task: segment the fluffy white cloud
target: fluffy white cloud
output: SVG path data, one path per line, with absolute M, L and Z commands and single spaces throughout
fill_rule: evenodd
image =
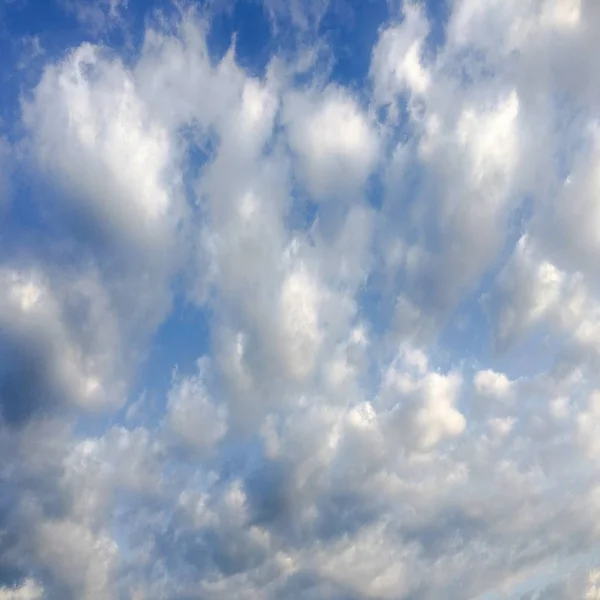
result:
M 310 192 L 317 198 L 340 195 L 354 197 L 361 192 L 369 175 L 376 167 L 379 149 L 378 136 L 375 128 L 353 98 L 344 90 L 334 86 L 330 86 L 325 89 L 291 93 L 285 100 L 283 115 L 284 122 L 289 129 L 289 142 L 293 151 L 297 155 Z
M 498 373 L 488 369 L 477 372 L 474 378 L 474 385 L 476 392 L 486 398 L 497 399 L 502 400 L 507 399 L 510 395 L 514 384 L 502 373 Z
M 386 417 L 399 442 L 417 450 L 430 450 L 445 438 L 452 438 L 461 434 L 465 428 L 466 421 L 463 415 L 454 407 L 460 392 L 461 382 L 460 375 L 451 373 L 446 375 L 427 371 L 421 357 L 410 353 L 404 358 L 409 366 L 408 370 L 394 366 L 386 373 L 382 401 L 392 405 Z M 410 367 L 415 362 L 419 374 L 415 377 L 411 372 Z
M 152 248 L 156 244 L 165 245 L 169 225 L 173 226 L 177 215 L 176 193 L 178 181 L 174 166 L 168 131 L 151 119 L 136 92 L 135 82 L 120 61 L 104 58 L 99 47 L 85 44 L 74 50 L 62 63 L 47 68 L 30 101 L 23 106 L 23 118 L 32 133 L 33 150 L 43 169 L 56 177 L 65 190 L 65 199 L 79 206 L 94 225 L 104 228 L 111 234 L 133 239 L 138 244 Z M 132 221 L 136 222 L 137 228 L 130 227 Z
M 431 75 L 427 66 L 423 64 L 422 56 L 426 37 L 429 32 L 429 25 L 423 14 L 423 7 L 417 4 L 407 3 L 403 5 L 403 18 L 401 24 L 382 30 L 373 52 L 370 74 L 374 84 L 373 98 L 377 105 L 390 106 L 391 116 L 397 118 L 396 102 L 398 94 L 405 93 L 420 99 L 426 94 L 431 83 Z

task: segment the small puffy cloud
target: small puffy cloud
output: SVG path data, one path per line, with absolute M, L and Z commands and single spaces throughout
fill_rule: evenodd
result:
M 373 50 L 370 74 L 374 84 L 373 97 L 378 106 L 391 105 L 392 115 L 397 116 L 396 104 L 399 95 L 406 94 L 417 99 L 427 93 L 431 76 L 427 66 L 423 64 L 422 54 L 424 50 L 425 39 L 429 32 L 429 25 L 423 14 L 422 8 L 416 3 L 404 3 L 403 8 L 403 19 L 401 23 L 382 31 Z
M 515 424 L 516 419 L 511 417 L 505 418 L 491 418 L 488 424 L 491 432 L 494 436 L 498 438 L 502 438 L 508 435 L 512 430 Z
M 319 326 L 319 289 L 308 273 L 301 266 L 298 271 L 290 273 L 283 283 L 280 297 L 282 326 L 281 324 L 284 357 L 287 369 L 291 376 L 302 379 L 312 371 L 314 362 L 317 357 L 322 335 Z
M 176 376 L 173 386 L 168 394 L 167 417 L 168 426 L 183 444 L 194 449 L 204 450 L 209 449 L 217 443 L 225 434 L 227 430 L 227 412 L 224 406 L 215 405 L 209 396 L 203 378 L 203 368 L 199 374 L 186 377 Z
M 484 398 L 489 398 L 495 400 L 505 400 L 510 398 L 514 386 L 514 382 L 510 381 L 504 373 L 498 373 L 488 369 L 479 371 L 475 374 L 473 382 L 476 392 Z
M 345 90 L 331 85 L 321 92 L 314 90 L 292 93 L 284 100 L 283 119 L 289 130 L 289 142 L 292 150 L 298 158 L 308 190 L 318 199 L 333 196 L 352 196 L 363 188 L 369 175 L 375 168 L 378 160 L 379 146 L 377 131 L 355 100 Z
M 400 443 L 411 449 L 423 451 L 431 450 L 444 439 L 451 439 L 463 433 L 466 425 L 466 419 L 455 406 L 461 386 L 461 378 L 456 374 L 441 375 L 437 373 L 425 373 L 422 377 L 413 378 L 410 373 L 394 371 L 385 375 L 389 386 L 386 392 L 387 402 L 395 402 L 398 395 L 398 402 L 387 415 L 388 425 Z

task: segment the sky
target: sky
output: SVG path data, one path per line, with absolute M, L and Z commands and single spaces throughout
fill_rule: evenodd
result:
M 0 0 L 0 600 L 600 600 L 600 69 L 600 2 L 587 0 Z

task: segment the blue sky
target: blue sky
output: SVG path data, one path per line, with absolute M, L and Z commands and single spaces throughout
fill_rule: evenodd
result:
M 216 0 L 204 3 L 130 0 L 0 0 L 0 600 L 192 600 L 378 600 L 591 599 L 600 597 L 600 378 L 600 179 L 599 77 L 597 71 L 599 11 L 592 0 L 308 0 Z

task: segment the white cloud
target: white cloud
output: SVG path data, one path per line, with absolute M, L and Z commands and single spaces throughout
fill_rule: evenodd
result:
M 582 273 L 562 271 L 543 257 L 529 238 L 521 238 L 511 260 L 499 275 L 497 289 L 491 303 L 495 325 L 496 342 L 499 348 L 505 348 L 528 332 L 534 325 L 553 336 L 557 343 L 563 346 L 563 353 L 559 358 L 565 364 L 573 361 L 591 376 L 595 377 L 600 347 L 600 307 L 590 285 Z
M 349 588 L 367 599 L 371 597 L 389 599 L 408 595 L 416 586 L 416 574 L 411 572 L 411 553 L 409 548 L 403 548 L 395 545 L 390 528 L 383 524 L 373 527 L 365 527 L 351 543 L 345 540 L 323 549 L 313 559 L 319 573 L 325 578 L 341 584 L 342 588 Z M 394 553 L 390 555 L 390 548 L 396 548 Z
M 116 563 L 117 546 L 107 533 L 102 531 L 96 534 L 81 525 L 68 521 L 49 521 L 42 524 L 37 534 L 36 552 L 42 564 L 53 572 L 61 583 L 72 593 L 86 600 L 100 600 L 113 597 L 111 589 Z
M 289 130 L 289 142 L 293 151 L 297 155 L 309 191 L 317 198 L 332 196 L 356 196 L 364 186 L 367 178 L 377 165 L 379 146 L 376 130 L 351 96 L 341 88 L 331 86 L 321 91 L 315 90 L 291 93 L 284 101 L 283 118 Z
M 406 3 L 403 6 L 403 21 L 398 25 L 389 28 L 382 31 L 373 52 L 370 74 L 374 85 L 373 98 L 378 106 L 385 105 L 391 105 L 391 117 L 397 118 L 396 104 L 398 95 L 405 93 L 416 99 L 426 94 L 431 83 L 431 74 L 428 69 L 423 63 L 422 56 L 426 36 L 429 32 L 429 25 L 423 14 L 422 8 L 418 4 Z
M 173 158 L 168 131 L 148 117 L 144 104 L 138 96 L 131 76 L 120 62 L 103 58 L 101 48 L 86 44 L 76 49 L 60 64 L 48 67 L 34 93 L 33 99 L 23 106 L 24 119 L 32 133 L 35 154 L 42 167 L 58 178 L 71 202 L 82 203 L 82 207 L 94 222 L 124 236 L 132 236 L 137 243 L 165 243 L 166 229 L 177 215 L 176 194 L 178 181 L 173 171 Z M 131 221 L 136 221 L 138 227 L 130 228 Z
M 540 243 L 550 250 L 553 260 L 571 270 L 581 270 L 588 276 L 597 281 L 598 275 L 596 258 L 600 250 L 600 243 L 596 225 L 600 217 L 595 201 L 600 182 L 598 178 L 596 166 L 600 157 L 598 150 L 598 134 L 594 120 L 589 126 L 589 132 L 583 132 L 582 141 L 585 147 L 573 157 L 572 169 L 565 181 L 554 192 L 547 206 L 547 211 L 540 215 L 541 224 Z M 557 235 L 561 235 L 561 243 L 557 243 Z
M 71 507 L 72 515 L 79 523 L 91 527 L 103 523 L 117 493 L 124 490 L 141 494 L 157 493 L 161 486 L 160 451 L 160 442 L 151 440 L 149 431 L 142 429 L 128 430 L 122 427 L 116 427 L 107 431 L 102 437 L 82 439 L 73 444 L 62 461 L 63 473 L 60 484 L 65 493 L 71 497 Z
M 421 127 L 422 135 L 415 147 L 408 141 L 406 151 L 413 157 L 407 162 L 392 162 L 385 211 L 391 224 L 407 205 L 413 205 L 407 216 L 408 222 L 399 228 L 392 227 L 385 233 L 392 244 L 412 228 L 418 232 L 419 238 L 391 268 L 405 273 L 410 285 L 404 295 L 407 301 L 432 308 L 444 315 L 455 306 L 459 298 L 475 284 L 500 251 L 510 210 L 514 205 L 517 182 L 515 175 L 520 153 L 518 130 L 519 101 L 514 92 L 495 100 L 492 108 L 469 106 L 469 101 L 456 97 L 436 98 L 433 94 Z M 411 178 L 414 170 L 422 172 L 417 189 L 405 187 L 405 181 Z M 457 110 L 453 108 L 456 103 L 463 106 Z M 403 150 L 397 148 L 396 157 Z
M 140 96 L 134 74 L 103 49 L 86 43 L 68 53 L 62 61 L 47 65 L 38 84 L 23 105 L 23 119 L 28 131 L 27 155 L 38 170 L 38 176 L 52 191 L 50 197 L 36 198 L 40 209 L 56 216 L 67 239 L 49 242 L 47 255 L 27 261 L 41 291 L 40 301 L 29 309 L 21 301 L 21 311 L 27 311 L 37 320 L 35 327 L 29 317 L 21 320 L 24 329 L 14 333 L 20 336 L 28 330 L 47 347 L 50 359 L 50 374 L 65 391 L 58 393 L 76 404 L 92 407 L 101 405 L 120 406 L 125 400 L 128 378 L 145 352 L 143 345 L 165 316 L 171 300 L 170 279 L 187 252 L 180 225 L 186 210 L 182 187 L 178 149 L 174 135 L 150 110 Z M 73 265 L 69 273 L 61 273 L 59 244 Z M 12 321 L 15 312 L 3 315 Z
M 318 314 L 319 304 L 319 290 L 308 274 L 300 265 L 299 270 L 290 274 L 282 284 L 281 299 L 282 331 L 284 343 L 285 360 L 289 374 L 293 377 L 302 379 L 312 371 L 314 363 L 317 357 L 322 335 L 320 331 Z
M 475 374 L 474 381 L 474 385 L 477 392 L 485 398 L 490 398 L 494 400 L 505 400 L 510 398 L 514 385 L 503 373 L 499 373 L 489 370 L 480 371 Z
M 10 588 L 4 587 L 0 588 L 0 600 L 40 600 L 43 596 L 44 590 L 31 579 L 27 579 L 23 584 L 9 589 Z
M 227 413 L 224 407 L 215 406 L 209 397 L 203 379 L 203 368 L 200 368 L 199 374 L 187 377 L 177 377 L 168 395 L 167 419 L 168 425 L 183 443 L 195 449 L 209 449 L 223 437 L 227 430 Z
M 434 372 L 419 373 L 416 378 L 408 371 L 392 367 L 386 374 L 386 384 L 383 393 L 384 402 L 391 404 L 391 409 L 386 415 L 388 425 L 400 444 L 419 451 L 429 451 L 444 439 L 456 437 L 464 431 L 466 424 L 465 418 L 455 407 L 462 381 L 459 375 L 451 373 L 444 376 Z
M 523 334 L 527 329 L 547 316 L 556 308 L 561 299 L 564 282 L 564 274 L 560 271 L 550 262 L 537 259 L 535 251 L 527 237 L 522 237 L 518 243 L 512 261 L 499 276 L 499 285 L 505 295 L 499 309 L 497 337 L 499 345 L 509 344 L 515 337 Z

